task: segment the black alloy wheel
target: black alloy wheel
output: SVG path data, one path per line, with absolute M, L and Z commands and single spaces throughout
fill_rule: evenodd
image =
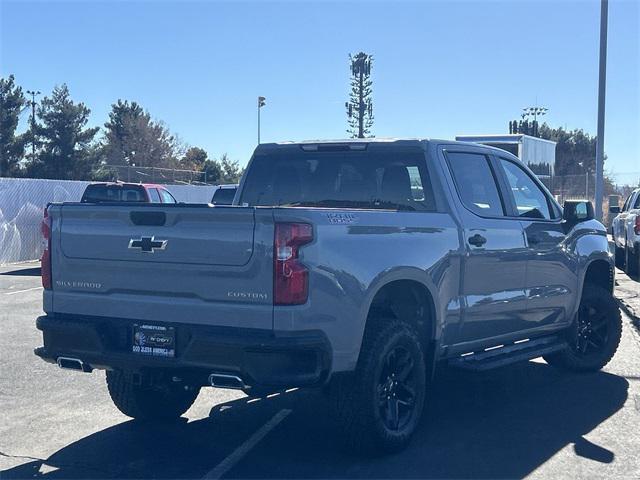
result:
M 427 392 L 427 363 L 424 357 L 423 346 L 414 327 L 396 319 L 371 317 L 365 334 L 356 372 L 334 377 L 327 389 L 341 439 L 350 451 L 368 454 L 397 452 L 407 445 L 419 424 Z
M 607 316 L 607 312 L 600 308 L 598 304 L 587 301 L 580 306 L 577 320 L 575 324 L 575 342 L 570 346 L 577 355 L 584 356 L 599 355 L 607 345 L 608 341 L 610 321 Z
M 401 431 L 412 419 L 416 405 L 416 393 L 419 387 L 418 382 L 419 380 L 415 374 L 415 362 L 410 352 L 402 346 L 398 346 L 388 352 L 383 363 L 378 383 L 378 405 L 380 416 L 387 428 L 392 431 Z
M 583 287 L 582 299 L 575 319 L 571 327 L 567 329 L 565 337 L 568 348 L 544 356 L 545 360 L 551 365 L 565 370 L 577 372 L 592 372 L 600 370 L 612 359 L 618 347 L 622 333 L 622 320 L 618 305 L 610 290 L 596 285 L 588 284 Z

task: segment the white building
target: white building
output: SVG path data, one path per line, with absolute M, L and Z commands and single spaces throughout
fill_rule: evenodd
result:
M 515 155 L 531 168 L 532 171 L 548 185 L 552 178 L 554 173 L 555 156 L 556 142 L 522 134 L 503 134 L 499 135 L 459 135 L 454 138 L 458 141 L 473 142 L 499 148 L 509 152 Z

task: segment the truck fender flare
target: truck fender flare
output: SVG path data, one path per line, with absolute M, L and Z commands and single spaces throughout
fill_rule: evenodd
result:
M 603 252 L 593 251 L 581 264 L 579 268 L 580 273 L 578 277 L 578 281 L 575 304 L 571 318 L 572 318 L 577 314 L 581 301 L 587 274 L 590 268 L 597 262 L 608 265 L 608 277 L 602 280 L 602 285 L 607 281 L 608 288 L 612 294 L 615 281 L 615 270 L 612 258 L 611 256 Z
M 413 281 L 423 286 L 428 292 L 433 302 L 432 321 L 431 330 L 427 335 L 433 345 L 432 352 L 425 352 L 425 355 L 433 356 L 438 349 L 440 326 L 437 317 L 437 313 L 439 309 L 437 293 L 437 289 L 428 275 L 425 271 L 415 267 L 404 266 L 400 266 L 389 270 L 382 272 L 376 276 L 370 284 L 365 295 L 360 314 L 360 327 L 356 339 L 360 348 L 358 354 L 359 355 L 366 328 L 368 315 L 376 295 L 385 287 L 394 282 L 399 281 Z

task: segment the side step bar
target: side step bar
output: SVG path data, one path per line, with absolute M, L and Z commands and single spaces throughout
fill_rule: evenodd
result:
M 468 370 L 481 371 L 492 369 L 519 362 L 526 361 L 568 348 L 565 340 L 558 336 L 548 336 L 535 339 L 522 341 L 480 351 L 467 353 L 449 360 L 449 365 L 454 367 Z

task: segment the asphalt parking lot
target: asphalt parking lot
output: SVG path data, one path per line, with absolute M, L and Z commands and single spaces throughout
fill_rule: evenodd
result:
M 34 321 L 41 311 L 41 292 L 37 264 L 0 267 L 0 475 L 1 479 L 36 477 L 61 478 L 354 478 L 358 477 L 397 478 L 640 478 L 640 336 L 625 312 L 623 338 L 617 355 L 603 373 L 574 375 L 560 373 L 539 360 L 477 375 L 449 370 L 439 372 L 423 424 L 408 449 L 396 455 L 379 458 L 354 457 L 342 452 L 320 392 L 295 390 L 260 399 L 249 399 L 237 392 L 205 389 L 181 422 L 169 424 L 138 424 L 118 412 L 107 395 L 103 372 L 88 374 L 64 371 L 35 357 L 32 349 L 42 343 Z M 634 280 L 625 279 L 625 285 L 633 291 Z

